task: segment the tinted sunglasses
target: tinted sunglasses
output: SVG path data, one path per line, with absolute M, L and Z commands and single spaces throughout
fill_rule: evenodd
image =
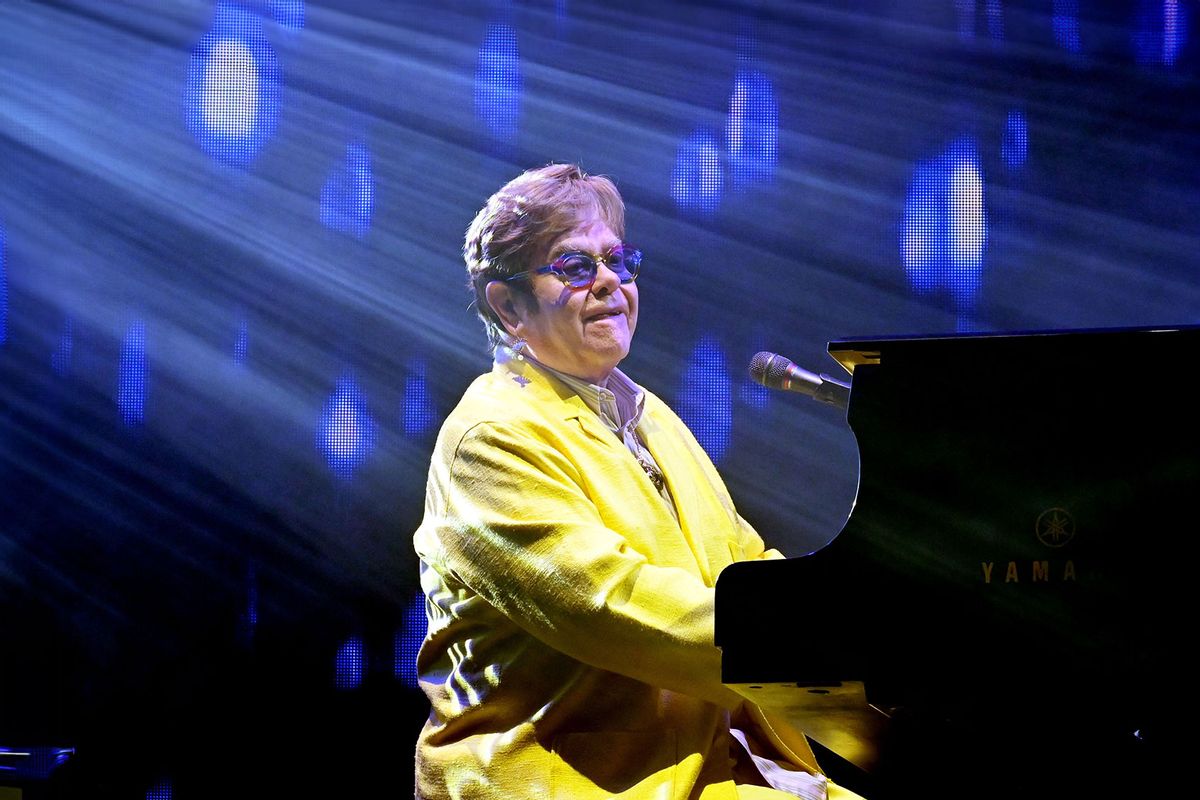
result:
M 559 256 L 551 264 L 502 279 L 506 282 L 546 273 L 552 274 L 572 289 L 590 289 L 594 283 L 599 267 L 599 261 L 591 254 L 580 251 L 569 251 Z M 622 243 L 614 246 L 602 257 L 603 262 L 617 275 L 623 285 L 633 282 L 637 277 L 642 259 L 642 251 Z

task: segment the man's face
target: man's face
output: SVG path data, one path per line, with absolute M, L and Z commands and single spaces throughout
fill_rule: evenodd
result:
M 530 282 L 533 295 L 532 304 L 518 299 L 515 305 L 519 320 L 515 334 L 526 340 L 531 354 L 541 362 L 562 372 L 602 384 L 612 370 L 628 353 L 637 322 L 638 290 L 635 283 L 623 283 L 601 258 L 620 241 L 594 208 L 580 216 L 572 230 L 554 242 L 534 267 L 549 264 L 566 251 L 579 251 L 590 254 L 600 262 L 595 281 L 589 290 L 571 288 L 552 274 L 533 275 Z

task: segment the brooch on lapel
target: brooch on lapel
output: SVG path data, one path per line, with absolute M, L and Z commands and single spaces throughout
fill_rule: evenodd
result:
M 663 490 L 665 482 L 664 477 L 660 469 L 647 459 L 642 456 L 637 456 L 637 460 L 655 487 L 660 492 Z

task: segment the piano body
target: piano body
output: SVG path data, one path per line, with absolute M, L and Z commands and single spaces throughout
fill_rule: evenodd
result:
M 766 707 L 783 711 L 814 740 L 844 759 L 842 781 L 871 797 L 1019 797 L 1154 796 L 1158 789 L 1190 778 L 1189 764 L 1175 755 L 1188 734 L 1190 594 L 1197 582 L 1195 503 L 1200 494 L 1197 404 L 1185 386 L 1200 343 L 1200 327 L 889 339 L 830 343 L 829 352 L 854 376 L 847 415 L 860 451 L 859 490 L 848 524 L 826 547 L 804 557 L 734 564 L 721 574 L 716 589 L 716 642 L 723 652 L 723 680 Z M 799 605 L 810 622 L 803 631 L 788 631 L 780 618 Z

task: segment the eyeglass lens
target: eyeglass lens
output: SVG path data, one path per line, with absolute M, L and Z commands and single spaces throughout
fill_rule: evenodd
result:
M 566 253 L 557 260 L 554 265 L 566 279 L 570 287 L 581 288 L 591 286 L 599 269 L 599 265 L 594 257 L 586 253 Z M 605 263 L 618 277 L 622 283 L 629 283 L 636 277 L 640 260 L 640 252 L 632 248 L 617 246 L 612 249 L 605 259 Z

